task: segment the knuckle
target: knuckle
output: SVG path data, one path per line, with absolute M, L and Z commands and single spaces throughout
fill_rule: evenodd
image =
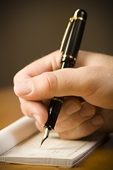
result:
M 59 133 L 58 133 L 60 138 L 64 140 L 68 140 L 66 139 L 70 140 L 76 138 L 74 137 L 76 136 L 72 135 L 71 131 L 67 131 Z
M 45 90 L 46 93 L 51 91 L 51 92 L 56 90 L 57 88 L 57 79 L 54 73 L 46 72 L 42 74 L 43 88 L 42 86 L 43 90 L 43 93 Z

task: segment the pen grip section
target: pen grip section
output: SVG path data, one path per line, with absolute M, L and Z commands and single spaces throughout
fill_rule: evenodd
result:
M 75 64 L 76 60 L 77 59 L 72 56 L 64 54 L 62 57 L 61 62 L 61 69 L 66 68 L 73 68 Z
M 51 130 L 54 129 L 55 124 L 60 111 L 64 98 L 62 97 L 57 97 L 59 98 L 55 97 L 51 99 L 48 112 L 48 119 L 44 127 L 47 128 L 49 129 L 47 130 Z

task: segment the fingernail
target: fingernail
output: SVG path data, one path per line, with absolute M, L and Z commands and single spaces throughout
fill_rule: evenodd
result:
M 40 118 L 38 115 L 34 114 L 33 116 L 37 122 L 38 121 L 40 123 L 41 123 Z
M 14 90 L 17 94 L 26 95 L 30 93 L 31 93 L 32 89 L 32 85 L 30 81 L 26 80 L 28 81 L 23 81 L 19 82 L 14 86 Z
M 80 111 L 80 116 L 86 118 L 84 117 L 89 117 L 94 115 L 95 112 L 94 111 L 93 107 L 87 103 L 85 103 L 82 107 Z
M 103 118 L 99 115 L 94 117 L 93 116 L 92 120 L 91 120 L 93 125 L 96 126 L 102 125 L 104 121 L 103 122 Z
M 66 110 L 66 114 L 69 115 L 73 114 L 73 113 L 78 111 L 80 108 L 79 106 L 74 103 L 70 103 L 67 107 Z

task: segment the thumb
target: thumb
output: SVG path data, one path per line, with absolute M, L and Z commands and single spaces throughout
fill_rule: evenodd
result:
M 14 86 L 14 90 L 17 96 L 23 98 L 27 100 L 38 100 L 49 99 L 55 96 L 59 97 L 62 96 L 68 96 L 76 94 L 77 96 L 78 90 L 76 90 L 77 86 L 78 86 L 77 80 L 79 76 L 77 72 L 78 69 L 62 69 L 60 70 L 59 70 L 51 72 L 45 72 L 37 76 L 27 79 L 26 80 L 17 82 Z M 76 93 L 75 90 L 77 91 Z
M 108 100 L 107 95 L 111 93 L 107 91 L 109 90 L 111 89 L 107 87 L 107 90 L 106 88 L 106 82 L 108 82 L 107 69 L 105 75 L 105 68 L 102 66 L 97 66 L 99 67 L 93 66 L 89 66 L 91 67 L 82 67 L 74 69 L 75 68 L 66 68 L 51 72 L 47 72 L 21 82 L 19 82 L 14 86 L 14 90 L 17 95 L 18 96 L 27 100 L 40 100 L 49 99 L 55 96 L 59 97 L 62 96 L 80 96 L 83 98 L 88 102 L 94 105 L 99 106 L 105 105 L 106 100 L 111 101 L 110 96 L 112 99 L 113 94 L 112 94 L 108 96 L 110 100 Z M 108 69 L 108 71 L 110 77 L 110 72 Z M 110 82 L 108 85 L 110 86 Z M 105 91 L 104 93 L 102 92 Z

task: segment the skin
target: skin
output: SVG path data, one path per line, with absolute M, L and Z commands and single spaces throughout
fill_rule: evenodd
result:
M 35 118 L 37 127 L 40 131 L 44 131 L 43 127 L 47 120 L 48 116 L 47 110 L 49 103 L 49 99 L 55 96 L 59 97 L 62 96 L 66 96 L 56 123 L 54 130 L 58 133 L 61 138 L 66 139 L 76 139 L 81 138 L 90 134 L 96 131 L 107 132 L 113 132 L 113 87 L 113 57 L 108 55 L 89 52 L 83 51 L 79 51 L 76 64 L 74 68 L 59 69 L 60 67 L 61 54 L 57 51 L 56 51 L 42 58 L 35 61 L 24 68 L 17 73 L 14 78 L 14 92 L 18 97 L 20 101 L 22 112 L 26 115 L 30 117 Z M 81 102 L 78 97 L 82 97 L 84 101 Z

